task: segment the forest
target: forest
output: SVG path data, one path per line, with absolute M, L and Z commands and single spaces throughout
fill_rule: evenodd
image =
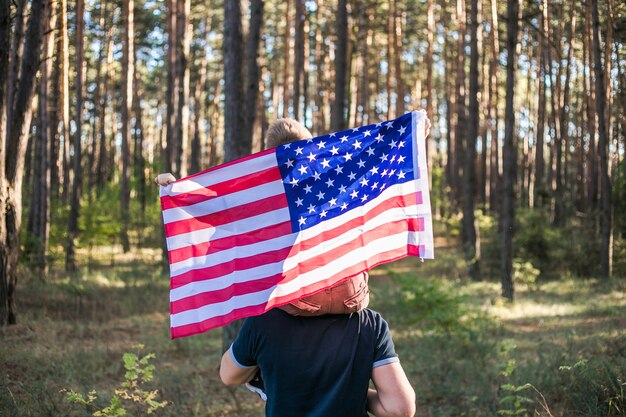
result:
M 626 3 L 621 0 L 106 0 L 0 0 L 0 416 L 90 415 L 263 416 L 263 403 L 245 390 L 222 387 L 217 374 L 219 358 L 236 333 L 236 326 L 174 341 L 169 340 L 168 263 L 156 175 L 170 171 L 177 179 L 264 150 L 267 127 L 282 116 L 299 120 L 316 136 L 393 119 L 413 110 L 425 109 L 432 125 L 426 146 L 436 250 L 434 261 L 408 258 L 375 268 L 371 273 L 371 306 L 389 321 L 400 357 L 417 394 L 417 415 L 440 416 L 626 416 L 626 121 Z

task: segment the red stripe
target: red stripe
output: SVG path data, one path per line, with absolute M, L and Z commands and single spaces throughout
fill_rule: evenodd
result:
M 276 167 L 272 167 L 264 170 L 239 177 L 234 178 L 230 180 L 215 184 L 186 193 L 183 193 L 173 196 L 166 195 L 161 197 L 162 210 L 192 205 L 218 197 L 237 192 L 268 183 L 274 181 L 281 180 L 280 170 Z
M 237 159 L 212 167 L 208 169 L 188 176 L 178 181 L 190 179 L 199 176 L 234 165 L 249 160 L 258 158 L 275 152 L 275 148 L 271 148 L 266 150 Z
M 242 205 L 209 214 L 188 219 L 180 220 L 171 222 L 164 225 L 166 237 L 170 237 L 182 234 L 206 229 L 212 227 L 216 227 L 234 222 L 282 208 L 287 207 L 287 202 L 285 194 L 279 194 Z
M 346 279 L 380 264 L 391 262 L 406 257 L 415 246 L 409 244 L 407 247 L 381 253 L 372 256 L 369 260 L 369 266 L 366 268 L 366 262 L 361 262 L 324 280 L 303 288 L 296 292 L 285 296 L 275 298 L 265 303 L 253 306 L 247 306 L 236 309 L 230 313 L 225 315 L 210 318 L 199 322 L 181 326 L 171 327 L 171 337 L 176 338 L 188 336 L 201 333 L 215 328 L 223 326 L 235 320 L 242 318 L 261 314 L 274 307 L 287 304 L 300 298 L 305 295 L 309 295 L 327 288 L 338 282 L 342 279 Z
M 281 223 L 246 233 L 214 240 L 200 244 L 181 248 L 169 252 L 169 258 L 170 264 L 184 260 L 192 256 L 201 256 L 239 246 L 243 246 L 268 240 L 292 233 L 291 225 L 290 221 Z M 197 280 L 206 279 L 205 275 L 201 272 L 198 274 L 192 274 L 190 270 L 188 273 L 182 274 L 171 278 L 170 288 L 175 288 Z M 202 271 L 200 268 L 194 271 Z
M 342 257 L 352 251 L 357 247 L 363 246 L 386 236 L 417 228 L 418 219 L 407 219 L 388 223 L 365 233 L 350 241 L 330 251 L 301 262 L 294 268 L 279 275 L 279 283 L 284 284 L 293 280 L 300 274 L 310 272 L 329 262 L 333 259 Z M 217 278 L 236 270 L 240 271 L 257 266 L 281 261 L 290 256 L 297 256 L 298 247 L 289 247 L 284 249 L 237 260 L 206 268 L 193 270 L 182 275 L 187 279 L 191 276 L 194 281 L 198 281 Z M 175 301 L 171 303 L 172 314 L 204 305 L 229 299 L 234 284 L 224 289 L 198 294 Z M 250 284 L 238 286 L 239 290 L 249 289 L 246 293 L 260 291 L 254 289 Z M 369 261 L 363 261 L 368 268 L 372 267 Z

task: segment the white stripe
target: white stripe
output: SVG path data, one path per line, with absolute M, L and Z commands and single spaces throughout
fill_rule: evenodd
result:
M 163 219 L 165 224 L 177 221 L 190 219 L 218 212 L 254 202 L 264 198 L 270 197 L 284 193 L 284 185 L 280 180 L 267 183 L 236 192 L 209 199 L 192 205 L 172 208 L 163 211 Z
M 264 227 L 268 227 L 281 222 L 289 221 L 289 209 L 287 207 L 254 216 L 238 221 L 221 225 L 217 227 L 211 227 L 173 236 L 167 238 L 167 244 L 168 250 L 178 249 L 184 247 L 203 243 L 218 239 L 250 232 Z
M 215 265 L 238 258 L 253 256 L 260 253 L 281 249 L 291 245 L 297 245 L 302 242 L 315 237 L 324 232 L 338 228 L 357 217 L 365 214 L 385 200 L 401 195 L 405 196 L 415 193 L 414 186 L 409 182 L 392 186 L 384 191 L 381 195 L 362 206 L 362 210 L 351 210 L 342 215 L 300 232 L 296 240 L 291 235 L 244 246 L 239 246 L 207 255 L 190 258 L 170 265 L 171 277 L 179 275 L 193 269 Z M 418 216 L 418 206 L 412 205 L 405 207 L 396 207 L 380 214 L 360 228 L 351 230 L 333 239 L 324 242 L 319 249 L 311 248 L 300 253 L 296 259 L 300 262 L 315 256 L 319 253 L 339 246 L 345 242 L 355 239 L 359 234 L 391 221 Z M 235 228 L 245 227 L 236 223 L 250 223 L 249 218 L 228 225 L 227 229 L 229 232 Z M 215 234 L 210 236 L 204 232 L 199 237 L 208 240 L 218 239 Z M 293 268 L 296 261 L 293 258 L 285 270 Z M 251 224 L 258 227 L 258 222 L 256 218 Z M 284 218 L 280 221 L 287 221 L 289 218 Z M 173 237 L 168 239 L 168 247 L 170 241 Z M 221 231 L 217 235 L 224 235 Z
M 269 154 L 256 157 L 226 166 L 213 169 L 205 173 L 203 173 L 179 180 L 165 187 L 160 187 L 160 196 L 175 196 L 179 194 L 191 192 L 203 188 L 230 180 L 239 177 L 268 169 L 277 166 L 277 162 L 275 152 Z
M 206 292 L 221 290 L 228 287 L 234 283 L 240 283 L 252 281 L 269 277 L 283 272 L 283 261 L 271 264 L 267 264 L 241 271 L 234 271 L 218 278 L 195 282 L 175 288 L 170 291 L 170 301 L 173 302 L 189 297 Z
M 427 117 L 426 113 L 423 109 L 422 111 L 414 111 L 412 115 L 414 143 L 417 147 L 417 151 L 413 153 L 417 155 L 417 163 L 419 168 L 420 176 L 417 185 L 418 189 L 422 191 L 422 203 L 419 208 L 419 215 L 424 218 L 424 230 L 419 233 L 419 243 L 424 245 L 425 251 L 422 258 L 429 259 L 434 259 L 434 246 L 431 205 L 429 190 L 428 169 L 426 157 L 426 149 L 424 133 L 426 116 Z M 416 163 L 414 155 L 414 165 Z
M 235 259 L 239 259 L 249 257 L 263 253 L 293 246 L 296 239 L 297 234 L 293 233 L 275 238 L 257 242 L 249 245 L 243 245 L 202 256 L 191 257 L 182 261 L 170 264 L 170 272 L 172 278 L 187 272 L 191 270 L 204 268 L 224 263 L 230 262 Z
M 170 315 L 171 328 L 197 323 L 212 318 L 227 315 L 237 308 L 257 305 L 262 304 L 267 301 L 273 290 L 272 288 L 258 292 L 236 296 L 223 302 L 206 305 L 198 308 Z

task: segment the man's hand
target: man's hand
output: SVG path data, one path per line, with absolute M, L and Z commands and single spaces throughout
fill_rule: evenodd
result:
M 425 138 L 427 138 L 429 136 L 431 127 L 431 123 L 428 117 L 426 117 L 425 126 Z
M 170 173 L 161 173 L 154 180 L 157 185 L 163 186 L 167 186 L 167 185 L 176 181 L 176 178 Z

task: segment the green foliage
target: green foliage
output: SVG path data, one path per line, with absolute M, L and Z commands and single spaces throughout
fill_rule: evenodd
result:
M 515 282 L 526 284 L 528 288 L 536 290 L 537 288 L 537 280 L 540 274 L 540 270 L 534 267 L 530 261 L 525 261 L 525 262 L 518 258 L 516 258 L 513 263 L 513 278 Z
M 531 389 L 532 385 L 528 383 L 519 386 L 508 382 L 504 382 L 500 387 L 501 395 L 498 401 L 499 407 L 498 414 L 507 416 L 518 415 L 527 415 L 529 412 L 525 405 L 530 405 L 534 403 L 534 399 L 527 397 L 527 392 Z M 501 375 L 505 381 L 507 381 L 515 371 L 517 364 L 515 359 L 508 359 L 501 373 Z
M 125 371 L 124 379 L 115 390 L 113 395 L 110 400 L 109 405 L 99 410 L 94 411 L 92 415 L 95 417 L 116 417 L 129 415 L 127 408 L 132 409 L 145 409 L 146 414 L 152 414 L 157 410 L 167 406 L 167 401 L 157 401 L 158 390 L 146 390 L 142 387 L 152 380 L 155 366 L 148 362 L 156 356 L 152 353 L 147 354 L 140 358 L 136 353 L 124 353 L 123 358 Z M 72 390 L 66 390 L 66 401 L 69 403 L 82 405 L 89 410 L 95 407 L 95 403 L 98 398 L 96 390 L 92 390 L 85 396 Z M 138 350 L 144 349 L 142 345 L 138 345 Z M 128 403 L 127 407 L 124 403 Z
M 582 359 L 570 366 L 561 366 L 563 390 L 570 410 L 580 416 L 597 416 L 614 417 L 626 415 L 626 362 L 612 364 L 610 360 L 597 358 L 589 359 Z

